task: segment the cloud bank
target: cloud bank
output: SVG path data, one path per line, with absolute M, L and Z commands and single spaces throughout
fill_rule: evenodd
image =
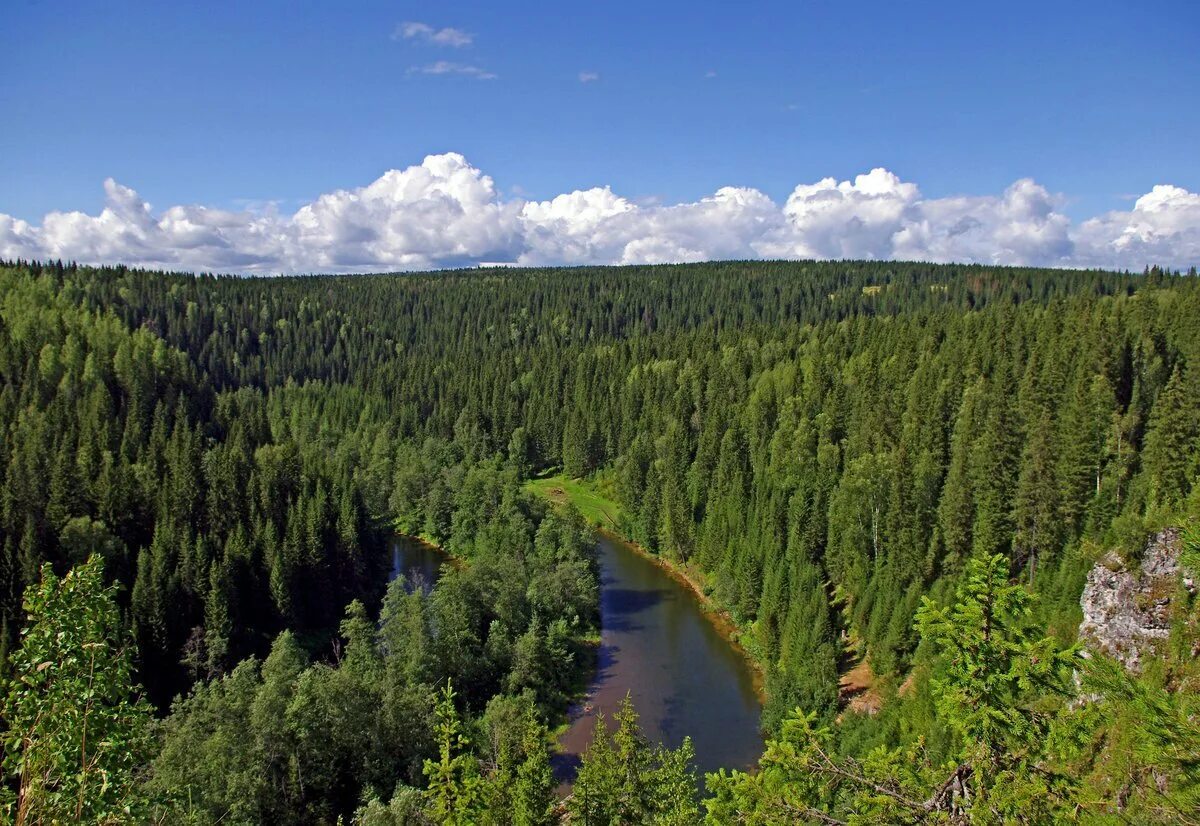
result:
M 603 187 L 572 191 L 542 202 L 502 198 L 492 179 L 456 153 L 427 156 L 421 164 L 387 172 L 367 186 L 327 193 L 289 215 L 270 210 L 229 211 L 190 204 L 156 211 L 133 190 L 110 179 L 105 182 L 105 206 L 98 215 L 51 211 L 38 226 L 0 213 L 0 257 L 125 264 L 157 268 L 247 273 L 350 272 L 430 269 L 501 261 L 530 265 L 629 264 L 753 258 L 896 259 L 1141 270 L 1148 263 L 1181 268 L 1200 264 L 1200 195 L 1172 185 L 1157 185 L 1125 211 L 1112 211 L 1076 224 L 1060 211 L 1063 200 L 1029 178 L 1017 181 L 1000 194 L 925 199 L 917 186 L 880 167 L 846 182 L 830 178 L 797 186 L 781 206 L 757 189 L 727 186 L 696 202 L 642 206 Z

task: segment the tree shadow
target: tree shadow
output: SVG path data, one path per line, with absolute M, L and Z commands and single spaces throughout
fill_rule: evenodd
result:
M 555 781 L 559 784 L 560 795 L 566 794 L 566 787 L 573 783 L 582 763 L 581 755 L 574 753 L 557 752 L 551 755 L 550 763 Z
M 668 591 L 659 589 L 651 590 L 620 588 L 610 588 L 602 592 L 602 623 L 606 630 L 629 632 L 641 630 L 644 626 L 635 620 L 634 616 L 650 609 L 661 603 L 668 595 Z
M 572 704 L 568 710 L 568 729 L 590 722 L 588 733 L 590 743 L 590 732 L 595 720 L 596 710 L 594 703 L 601 686 L 613 677 L 615 664 L 621 647 L 611 644 L 601 644 L 596 651 L 593 676 L 589 684 L 587 694 L 580 700 Z M 580 765 L 582 749 L 573 752 L 557 751 L 551 756 L 551 764 L 554 776 L 560 787 L 560 793 L 565 794 L 568 786 L 572 783 Z

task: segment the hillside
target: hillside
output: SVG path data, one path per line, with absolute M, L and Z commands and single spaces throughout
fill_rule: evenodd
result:
M 162 722 L 135 757 L 149 812 L 187 811 L 196 822 L 408 822 L 397 811 L 448 821 L 464 788 L 476 820 L 531 805 L 530 823 L 552 817 L 546 734 L 561 718 L 595 632 L 598 583 L 589 522 L 620 533 L 703 582 L 767 677 L 764 725 L 774 741 L 759 775 L 709 778 L 714 822 L 866 817 L 903 822 L 928 801 L 921 818 L 962 817 L 988 799 L 992 818 L 1044 801 L 1035 818 L 1058 819 L 1074 801 L 1091 815 L 1172 820 L 1153 789 L 1177 807 L 1195 802 L 1194 721 L 1178 686 L 1187 685 L 1194 604 L 1183 598 L 1167 632 L 1176 652 L 1139 676 L 1097 670 L 1093 695 L 1116 698 L 1086 722 L 1071 716 L 1080 597 L 1093 563 L 1111 551 L 1133 560 L 1161 529 L 1190 527 L 1200 513 L 1200 285 L 1191 276 L 862 262 L 730 262 L 679 266 L 249 279 L 21 263 L 0 265 L 0 549 L 0 657 L 18 721 L 30 658 L 20 631 L 63 619 L 21 600 L 96 557 L 100 568 L 78 582 L 117 584 L 96 612 Z M 428 596 L 385 585 L 390 531 L 424 535 L 463 561 Z M 1163 725 L 1180 752 L 1121 759 L 1115 730 L 1135 719 Z M 694 790 L 685 755 L 638 749 L 648 783 Z M 874 802 L 784 759 L 791 752 L 890 790 Z M 954 646 L 979 631 L 983 648 L 1005 642 L 962 674 Z M 847 705 L 839 680 L 870 673 L 871 702 Z M 4 765 L 14 795 L 25 780 L 11 744 Z M 682 793 L 674 822 L 698 819 L 693 793 Z M 544 499 L 575 501 L 582 519 Z

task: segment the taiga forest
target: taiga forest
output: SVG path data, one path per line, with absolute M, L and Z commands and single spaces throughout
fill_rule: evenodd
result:
M 470 270 L 363 276 L 240 278 L 18 260 L 0 265 L 0 722 L 3 750 L 0 813 L 14 824 L 575 824 L 1200 823 L 1200 283 L 1194 271 L 1113 272 L 855 261 Z M 564 770 L 557 738 L 587 696 L 604 630 L 597 530 L 687 582 L 760 683 L 763 750 L 755 763 L 702 772 L 690 737 L 668 745 L 646 735 L 630 695 L 613 714 L 596 714 L 589 746 Z M 1157 617 L 1153 634 L 1117 643 L 1088 607 L 1120 576 L 1133 583 L 1113 612 Z M 436 548 L 446 561 L 435 581 L 392 570 L 396 535 Z

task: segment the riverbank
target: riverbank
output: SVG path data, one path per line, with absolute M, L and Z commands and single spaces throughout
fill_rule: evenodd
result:
M 540 476 L 525 483 L 528 489 L 556 504 L 572 504 L 591 525 L 619 533 L 623 508 L 594 483 L 584 480 L 570 478 L 562 474 Z
M 601 642 L 599 628 L 585 633 L 579 633 L 570 638 L 574 653 L 577 659 L 578 667 L 573 670 L 570 683 L 565 689 L 562 704 L 551 709 L 548 743 L 557 749 L 557 741 L 571 724 L 574 718 L 574 709 L 585 705 L 589 695 L 589 688 L 597 667 L 598 654 Z M 455 555 L 428 536 L 408 534 L 393 530 L 391 536 L 418 549 L 435 554 L 443 564 L 459 571 L 464 570 L 469 563 L 467 559 Z M 426 574 L 430 588 L 436 583 L 439 576 Z M 394 567 L 392 575 L 405 572 Z M 424 564 L 417 564 L 416 568 L 426 568 Z M 402 553 L 397 549 L 393 553 Z
M 446 564 L 457 570 L 462 570 L 465 566 L 466 560 L 453 554 L 445 547 L 426 534 L 409 534 L 392 528 L 391 537 L 399 538 L 419 546 L 426 550 L 435 552 L 443 557 Z
M 578 509 L 585 520 L 611 541 L 625 547 L 655 565 L 694 596 L 706 617 L 721 635 L 750 667 L 755 692 L 760 703 L 765 703 L 765 669 L 763 663 L 741 641 L 748 636 L 748 630 L 737 622 L 729 611 L 720 606 L 711 596 L 705 573 L 694 565 L 679 563 L 647 550 L 621 534 L 619 520 L 622 511 L 619 504 L 605 496 L 599 488 L 586 480 L 572 479 L 559 474 L 532 479 L 526 484 L 529 489 L 557 504 L 571 503 Z
M 444 547 L 427 534 L 411 534 L 400 530 L 394 526 L 387 529 L 390 535 L 394 537 L 399 537 L 420 545 L 430 550 L 436 551 L 446 556 L 447 560 L 457 563 L 462 561 L 455 557 Z
M 607 538 L 644 558 L 660 569 L 673 580 L 688 589 L 698 602 L 703 613 L 731 647 L 750 667 L 754 688 L 760 704 L 765 703 L 765 670 L 762 664 L 743 643 L 742 639 L 748 632 L 706 592 L 706 584 L 703 580 L 704 573 L 694 566 L 678 564 L 646 549 L 634 542 L 604 527 L 597 526 L 597 530 Z

